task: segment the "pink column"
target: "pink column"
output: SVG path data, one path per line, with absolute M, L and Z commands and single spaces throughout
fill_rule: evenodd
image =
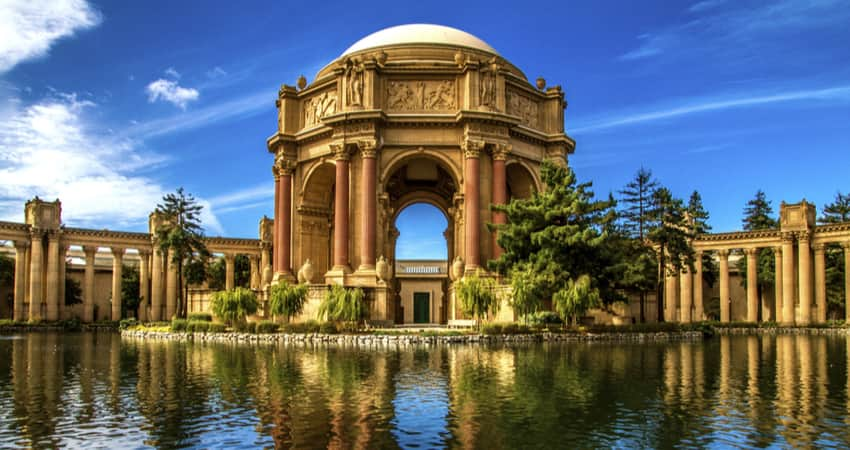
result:
M 273 226 L 273 249 L 272 266 L 273 272 L 277 272 L 279 265 L 280 241 L 280 237 L 278 233 L 278 226 L 281 216 L 280 193 L 280 178 L 278 166 L 274 165 L 272 168 L 274 179 L 274 218 L 275 220 Z
M 465 158 L 464 177 L 465 227 L 465 238 L 466 268 L 471 269 L 480 268 L 480 152 L 484 145 L 481 141 L 467 140 L 464 144 L 464 154 Z
M 361 141 L 358 145 L 360 149 L 362 160 L 362 174 L 361 221 L 361 226 L 363 235 L 361 241 L 361 250 L 362 262 L 360 266 L 361 270 L 375 269 L 376 214 L 376 162 L 376 143 L 372 141 Z
M 334 270 L 346 270 L 348 266 L 349 221 L 349 209 L 348 205 L 349 197 L 349 155 L 344 145 L 333 145 L 332 148 L 334 152 L 336 162 L 335 181 L 334 237 Z
M 279 173 L 279 195 L 278 193 L 280 207 L 279 216 L 276 220 L 277 235 L 279 239 L 279 245 L 274 246 L 278 249 L 278 272 L 287 274 L 291 274 L 291 233 L 292 211 L 292 175 L 294 168 L 294 164 L 288 164 L 281 167 Z
M 492 155 L 493 173 L 492 182 L 492 204 L 502 205 L 506 204 L 508 200 L 507 195 L 506 172 L 506 159 L 509 149 L 508 145 L 499 145 L 494 148 Z M 497 241 L 498 232 L 493 232 L 492 239 L 492 254 L 493 259 L 497 259 L 502 254 L 502 250 Z M 504 213 L 500 212 L 493 212 L 492 222 L 497 225 L 506 223 L 506 217 Z

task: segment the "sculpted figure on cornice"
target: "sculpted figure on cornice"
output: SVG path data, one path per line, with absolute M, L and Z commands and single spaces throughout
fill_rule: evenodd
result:
M 455 83 L 451 80 L 430 80 L 426 81 L 390 81 L 387 86 L 387 109 L 399 111 L 438 110 L 450 110 L 455 109 Z
M 508 90 L 506 93 L 507 109 L 508 114 L 518 116 L 523 124 L 533 128 L 538 127 L 538 104 L 534 101 L 516 92 Z
M 337 111 L 337 93 L 334 91 L 326 91 L 305 101 L 304 106 L 305 122 L 305 126 L 309 126 L 317 124 L 321 118 L 334 113 Z
M 482 105 L 494 110 L 496 109 L 496 93 L 497 89 L 496 76 L 498 72 L 498 66 L 493 58 L 490 62 L 488 70 L 480 72 L 480 101 Z
M 363 79 L 364 73 L 364 65 L 357 59 L 347 59 L 345 63 L 345 75 L 347 91 L 347 104 L 350 106 L 362 106 L 363 88 L 364 83 Z

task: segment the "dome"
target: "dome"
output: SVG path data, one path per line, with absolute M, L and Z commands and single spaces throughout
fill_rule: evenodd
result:
M 348 48 L 341 56 L 344 56 L 364 50 L 380 47 L 398 45 L 421 44 L 435 44 L 470 48 L 497 55 L 499 54 L 495 49 L 480 39 L 468 33 L 451 27 L 429 24 L 409 24 L 387 28 L 371 34 L 361 39 Z

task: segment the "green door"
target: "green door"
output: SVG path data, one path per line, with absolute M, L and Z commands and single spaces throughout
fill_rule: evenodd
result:
M 430 294 L 426 292 L 416 292 L 413 294 L 414 304 L 414 323 L 430 323 L 429 310 L 430 312 Z

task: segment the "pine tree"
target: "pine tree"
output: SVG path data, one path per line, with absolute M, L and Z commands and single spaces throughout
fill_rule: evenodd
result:
M 831 318 L 845 317 L 842 313 L 845 306 L 845 297 L 844 274 L 845 268 L 844 251 L 839 244 L 828 244 L 825 250 L 826 266 L 826 283 L 828 314 Z M 824 205 L 821 217 L 817 220 L 822 224 L 828 224 L 846 222 L 850 221 L 850 194 L 844 195 L 837 191 L 835 199 L 832 203 Z
M 641 167 L 630 182 L 621 190 L 619 217 L 622 231 L 626 236 L 631 238 L 632 242 L 623 242 L 626 264 L 623 282 L 627 288 L 634 289 L 639 292 L 640 310 L 640 323 L 646 322 L 645 313 L 646 294 L 656 286 L 657 280 L 657 257 L 646 237 L 648 232 L 657 225 L 653 221 L 653 195 L 658 186 L 658 182 L 653 178 L 650 170 Z
M 155 213 L 161 220 L 155 231 L 155 236 L 162 254 L 166 254 L 170 251 L 179 276 L 177 289 L 178 295 L 177 316 L 185 319 L 187 309 L 186 300 L 188 293 L 188 285 L 184 268 L 191 267 L 191 262 L 198 259 L 206 261 L 210 255 L 203 240 L 203 232 L 200 222 L 200 215 L 202 208 L 191 194 L 185 194 L 182 186 L 173 194 L 168 194 L 163 197 L 163 203 L 157 205 Z
M 686 209 L 681 199 L 675 198 L 667 188 L 662 187 L 655 190 L 653 197 L 654 211 L 654 220 L 658 225 L 650 231 L 649 238 L 658 249 L 658 261 L 657 304 L 658 322 L 663 321 L 664 300 L 664 280 L 666 275 L 679 273 L 687 266 L 692 272 L 693 268 L 694 251 L 690 243 L 694 235 L 687 220 Z
M 692 223 L 691 230 L 694 235 L 704 234 L 710 232 L 712 228 L 708 223 L 709 214 L 704 208 L 699 192 L 694 190 L 689 199 L 687 209 L 688 215 Z M 717 279 L 719 274 L 719 268 L 709 253 L 703 253 L 702 258 L 702 278 L 709 286 L 713 286 Z
M 589 183 L 578 184 L 573 170 L 545 161 L 541 166 L 541 177 L 548 188 L 527 199 L 515 199 L 506 205 L 493 205 L 492 210 L 505 213 L 508 223 L 500 225 L 489 224 L 490 230 L 498 230 L 498 243 L 504 250 L 499 258 L 488 263 L 490 269 L 504 275 L 521 277 L 532 294 L 532 301 L 551 299 L 560 305 L 558 309 L 576 317 L 581 315 L 599 299 L 605 303 L 623 298 L 615 288 L 622 276 L 622 253 L 609 233 L 616 216 L 612 201 L 595 200 Z M 535 306 L 528 304 L 528 298 L 524 298 L 524 307 L 532 311 Z
M 775 229 L 779 227 L 779 221 L 773 216 L 774 212 L 770 202 L 763 191 L 759 189 L 756 193 L 754 198 L 748 201 L 744 211 L 744 217 L 742 221 L 744 230 L 751 231 Z M 762 298 L 764 290 L 775 284 L 775 260 L 773 248 L 759 248 L 757 255 L 757 281 L 758 297 Z M 742 286 L 747 286 L 747 258 L 743 257 L 737 260 L 736 265 L 741 275 Z

